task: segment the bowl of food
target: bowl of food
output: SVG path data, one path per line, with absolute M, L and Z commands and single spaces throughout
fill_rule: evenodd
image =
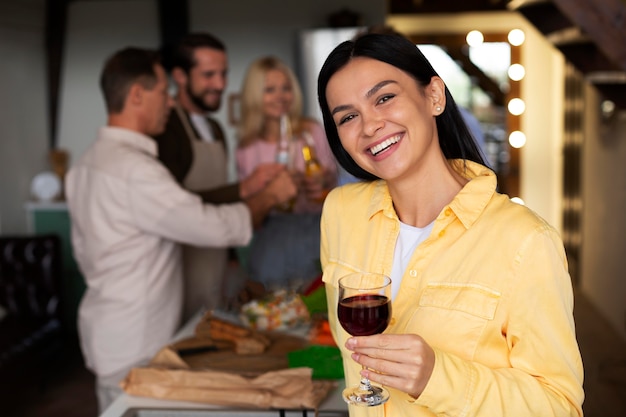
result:
M 241 307 L 240 318 L 245 325 L 253 329 L 262 331 L 287 330 L 309 324 L 310 320 L 309 310 L 299 294 L 282 290 L 278 290 L 269 294 L 262 298 L 253 300 L 245 304 Z

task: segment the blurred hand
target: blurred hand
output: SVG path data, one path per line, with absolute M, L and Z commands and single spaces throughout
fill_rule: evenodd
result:
M 345 347 L 353 352 L 352 359 L 368 368 L 361 371 L 361 375 L 366 377 L 374 382 L 403 391 L 414 398 L 418 398 L 425 388 L 433 372 L 435 361 L 435 352 L 425 341 L 422 337 L 412 334 L 399 335 L 393 334 L 382 334 L 378 335 L 348 338 Z
M 289 173 L 284 169 L 271 180 L 263 192 L 272 196 L 275 200 L 276 205 L 280 205 L 288 202 L 296 196 L 297 192 L 297 187 Z
M 298 171 L 292 171 L 290 173 L 295 184 L 298 190 L 298 194 L 304 195 L 308 200 L 318 202 L 323 202 L 329 190 L 326 184 L 326 175 L 325 171 L 320 171 L 313 175 L 306 175 L 302 172 Z
M 301 186 L 303 191 L 309 201 L 323 202 L 329 190 L 326 186 L 325 174 L 322 170 L 314 175 L 304 175 L 302 181 Z
M 285 166 L 277 163 L 267 163 L 258 165 L 252 173 L 247 178 L 240 182 L 240 197 L 244 199 L 260 191 L 268 185 L 281 171 L 285 171 Z
M 261 226 L 266 215 L 274 208 L 279 205 L 284 204 L 294 198 L 297 192 L 297 189 L 286 169 L 282 166 L 277 175 L 271 179 L 265 188 L 243 200 L 248 207 L 250 211 L 254 227 Z

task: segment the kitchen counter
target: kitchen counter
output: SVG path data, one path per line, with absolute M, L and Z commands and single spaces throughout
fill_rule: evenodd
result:
M 294 410 L 234 409 L 201 403 L 167 400 L 161 400 L 153 398 L 132 396 L 124 393 L 111 404 L 100 417 L 205 417 L 278 417 L 315 416 L 314 410 Z M 341 393 L 346 385 L 342 379 L 335 388 L 321 404 L 318 415 L 322 417 L 339 417 L 348 415 L 348 407 L 342 398 Z M 173 342 L 183 339 L 193 334 L 196 325 L 202 316 L 202 312 L 199 312 L 181 328 L 172 341 Z

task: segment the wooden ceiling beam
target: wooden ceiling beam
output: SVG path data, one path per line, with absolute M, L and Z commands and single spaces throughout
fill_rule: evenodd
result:
M 571 28 L 572 24 L 571 20 L 564 16 L 552 1 L 539 1 L 535 0 L 531 1 L 526 0 L 522 1 L 517 0 L 509 3 L 509 7 L 513 10 L 517 11 L 536 27 L 543 35 L 548 34 Z
M 626 71 L 626 4 L 619 0 L 604 0 L 600 1 L 578 0 L 553 0 L 563 15 L 567 16 L 575 25 L 581 28 L 586 35 L 590 37 L 601 51 L 624 71 Z
M 507 6 L 508 0 L 412 0 L 389 0 L 389 13 L 396 14 L 403 14 L 407 13 L 416 14 L 434 14 L 451 13 L 474 12 L 489 12 L 506 10 Z
M 626 47 L 626 26 L 623 22 L 626 18 L 626 5 L 619 0 L 514 0 L 509 3 L 510 8 L 520 13 L 542 33 L 586 78 L 607 99 L 612 100 L 619 108 L 626 108 Z

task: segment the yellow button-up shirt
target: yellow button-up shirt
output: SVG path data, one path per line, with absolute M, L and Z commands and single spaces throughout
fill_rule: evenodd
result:
M 496 176 L 489 169 L 469 161 L 451 161 L 458 172 L 470 180 L 437 217 L 431 234 L 415 251 L 404 272 L 399 291 L 393 303 L 391 323 L 385 333 L 421 335 L 435 351 L 435 365 L 431 379 L 417 400 L 402 392 L 390 388 L 391 398 L 383 407 L 350 407 L 351 415 L 422 416 L 542 416 L 581 416 L 583 366 L 575 335 L 573 316 L 573 293 L 562 242 L 555 229 L 526 207 L 511 202 L 508 197 L 496 192 Z M 350 358 L 350 352 L 344 346 L 348 335 L 338 323 L 336 312 L 338 278 L 354 271 L 381 272 L 391 276 L 394 249 L 400 226 L 386 183 L 377 181 L 351 184 L 333 190 L 326 199 L 321 225 L 321 258 L 327 291 L 331 329 L 342 351 L 347 386 L 358 384 L 360 366 Z

